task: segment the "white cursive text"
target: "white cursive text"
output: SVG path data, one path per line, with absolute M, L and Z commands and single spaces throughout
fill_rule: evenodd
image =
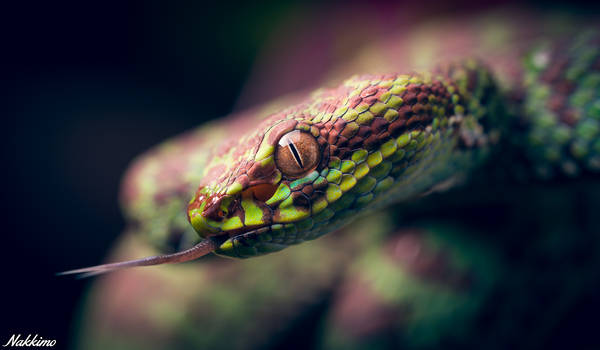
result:
M 3 347 L 11 346 L 12 347 L 52 347 L 56 345 L 56 340 L 50 339 L 44 339 L 36 334 L 32 337 L 29 333 L 25 339 L 21 339 L 21 334 L 13 334 L 6 344 L 3 345 Z

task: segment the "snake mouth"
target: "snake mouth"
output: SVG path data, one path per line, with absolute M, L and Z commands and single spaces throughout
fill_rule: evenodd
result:
M 285 225 L 279 224 L 270 224 L 248 230 L 236 230 L 236 233 L 231 232 L 211 237 L 212 240 L 218 245 L 214 252 L 215 254 L 232 258 L 240 258 L 242 259 L 275 252 L 281 250 L 294 243 L 295 235 L 292 235 L 290 231 L 286 229 Z
M 227 231 L 222 231 L 214 235 L 213 237 L 218 239 L 219 238 L 233 239 L 247 235 L 254 234 L 261 234 L 268 231 L 274 225 L 270 223 L 270 224 L 261 225 L 249 226 Z

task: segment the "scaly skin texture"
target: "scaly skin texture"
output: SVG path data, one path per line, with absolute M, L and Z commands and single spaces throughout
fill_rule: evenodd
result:
M 153 254 L 141 244 L 146 237 L 163 249 L 182 249 L 207 236 L 220 242 L 219 254 L 234 257 L 253 257 L 321 236 L 342 226 L 338 232 L 281 252 L 240 262 L 211 257 L 193 265 L 114 273 L 92 291 L 81 338 L 82 348 L 255 348 L 288 345 L 288 334 L 304 334 L 322 324 L 310 345 L 323 348 L 509 348 L 540 346 L 573 301 L 597 287 L 600 244 L 597 233 L 599 133 L 600 117 L 600 53 L 598 35 L 582 23 L 514 17 L 510 19 L 443 22 L 384 38 L 326 80 L 339 82 L 351 72 L 404 72 L 399 74 L 357 76 L 305 96 L 289 98 L 214 123 L 167 142 L 139 158 L 125 178 L 121 201 L 136 235 L 125 238 L 119 258 Z M 285 178 L 274 164 L 274 149 L 280 135 L 297 128 L 316 136 L 323 156 L 317 168 L 299 179 Z M 554 190 L 535 183 L 540 178 L 579 177 Z M 274 186 L 274 195 L 262 201 L 253 196 L 255 186 Z M 436 193 L 462 180 L 466 187 Z M 525 181 L 523 185 L 509 180 L 512 176 Z
M 360 214 L 421 194 L 443 181 L 467 174 L 478 166 L 489 149 L 501 142 L 511 145 L 510 152 L 524 152 L 526 158 L 520 165 L 531 164 L 538 174 L 549 176 L 559 171 L 573 175 L 583 170 L 597 171 L 600 167 L 598 91 L 600 73 L 597 35 L 590 31 L 576 37 L 571 41 L 540 45 L 523 57 L 522 81 L 511 86 L 520 86 L 521 100 L 514 97 L 515 90 L 501 92 L 492 73 L 484 64 L 468 59 L 441 65 L 426 73 L 354 76 L 337 87 L 317 90 L 307 98 L 273 113 L 266 113 L 262 110 L 233 117 L 166 143 L 137 162 L 125 180 L 124 203 L 128 215 L 159 242 L 194 242 L 181 212 L 184 198 L 191 198 L 187 210 L 188 221 L 202 238 L 215 238 L 219 243 L 218 254 L 236 257 L 248 257 L 281 250 L 287 246 L 316 238 L 348 223 Z M 320 161 L 316 168 L 298 179 L 290 179 L 278 169 L 275 159 L 275 149 L 282 136 L 294 129 L 309 133 L 318 140 Z M 265 199 L 255 193 L 266 188 L 269 194 Z
M 200 177 L 200 184 L 188 206 L 189 222 L 203 238 L 217 237 L 223 241 L 216 253 L 236 257 L 248 257 L 280 250 L 287 246 L 316 238 L 335 229 L 360 214 L 420 194 L 442 181 L 468 171 L 478 165 L 478 159 L 489 145 L 491 135 L 499 132 L 500 123 L 484 129 L 482 121 L 502 113 L 499 107 L 499 97 L 488 71 L 474 61 L 442 66 L 430 73 L 406 75 L 360 76 L 349 79 L 337 88 L 318 90 L 306 100 L 271 115 L 243 116 L 229 123 L 239 122 L 240 118 L 256 118 L 261 121 L 253 128 L 237 128 L 226 131 L 221 143 L 211 149 L 203 140 L 206 133 L 216 134 L 220 131 L 202 129 L 196 133 L 162 147 L 158 153 L 135 165 L 132 174 L 128 177 L 125 201 L 133 217 L 144 224 L 147 216 L 157 216 L 142 206 L 149 200 L 170 202 L 189 191 L 188 180 Z M 306 132 L 317 138 L 321 158 L 316 168 L 298 179 L 290 179 L 277 168 L 274 154 L 277 143 L 283 135 L 294 130 Z M 269 197 L 261 200 L 253 192 L 261 186 L 269 186 L 275 190 Z M 148 173 L 157 182 L 166 181 L 171 192 L 149 185 Z M 167 157 L 166 176 L 160 158 Z M 174 150 L 183 150 L 174 163 Z

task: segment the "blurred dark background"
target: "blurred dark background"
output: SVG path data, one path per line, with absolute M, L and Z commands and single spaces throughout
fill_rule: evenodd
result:
M 321 5 L 290 1 L 269 1 L 253 6 L 250 2 L 178 3 L 152 1 L 24 2 L 3 5 L 0 11 L 2 130 L 2 240 L 1 327 L 0 341 L 3 345 L 13 334 L 38 334 L 46 339 L 57 339 L 59 349 L 68 343 L 76 308 L 89 281 L 55 277 L 57 271 L 100 263 L 124 226 L 117 202 L 120 178 L 132 158 L 158 142 L 210 119 L 226 115 L 233 109 L 261 49 L 286 21 L 329 11 L 341 4 Z M 567 2 L 551 5 L 579 11 L 596 10 L 598 5 Z M 457 10 L 458 4 L 427 3 L 439 12 Z M 462 1 L 464 8 L 498 5 Z M 305 81 L 289 88 L 304 88 Z M 540 1 L 531 6 L 548 6 Z

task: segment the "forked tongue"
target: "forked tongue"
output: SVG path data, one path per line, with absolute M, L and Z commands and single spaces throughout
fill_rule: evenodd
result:
M 57 273 L 58 276 L 76 274 L 78 278 L 83 278 L 101 274 L 125 268 L 144 266 L 179 263 L 194 260 L 212 252 L 218 247 L 216 242 L 210 239 L 205 239 L 189 249 L 171 254 L 152 256 L 139 259 L 113 263 L 104 264 L 95 266 L 77 269 Z

